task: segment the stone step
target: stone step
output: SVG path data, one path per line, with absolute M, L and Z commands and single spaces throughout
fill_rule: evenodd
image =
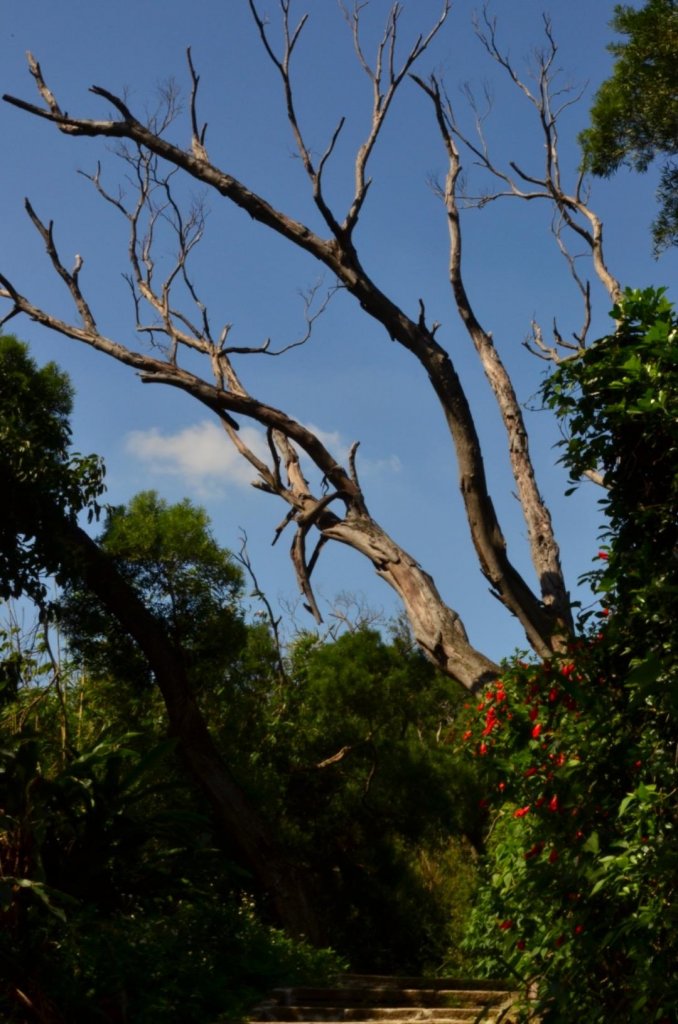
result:
M 400 1021 L 426 1021 L 434 1019 L 443 1020 L 453 1015 L 455 1011 L 461 1008 L 478 1005 L 493 1006 L 502 1003 L 508 993 L 492 991 L 493 992 L 470 991 L 462 993 L 456 993 L 449 1003 L 441 1006 L 414 1005 L 402 1006 L 348 1006 L 331 1002 L 317 1003 L 313 1005 L 282 1005 L 273 1001 L 261 1005 L 274 1014 L 277 1021 L 308 1021 L 314 1019 L 319 1006 L 338 1015 L 332 1019 L 359 1022 L 370 1020 L 378 1020 L 383 1022 Z
M 346 975 L 337 985 L 326 987 L 297 986 L 275 989 L 268 998 L 253 1010 L 249 1017 L 250 1023 L 279 1022 L 283 1024 L 325 1024 L 329 1022 L 344 1022 L 348 1024 L 467 1024 L 493 1024 L 503 1017 L 515 994 L 506 982 L 449 978 L 435 979 L 373 975 Z
M 488 987 L 477 981 L 475 987 L 453 988 L 410 988 L 389 986 L 322 988 L 301 988 L 277 989 L 272 993 L 271 1002 L 282 1008 L 311 1008 L 319 1005 L 369 1011 L 377 1007 L 384 1011 L 382 1019 L 388 1016 L 388 1010 L 425 1009 L 442 1009 L 463 1006 L 470 1003 L 493 1004 L 501 1001 L 508 993 L 508 988 Z M 365 1019 L 355 1015 L 354 1020 Z
M 473 1001 L 464 1006 L 440 1009 L 422 1008 L 391 1009 L 390 1012 L 364 1012 L 338 1007 L 325 1006 L 312 1008 L 302 1007 L 275 1007 L 259 1006 L 250 1016 L 250 1021 L 265 1022 L 303 1022 L 303 1024 L 315 1024 L 319 1021 L 330 1022 L 359 1022 L 363 1024 L 411 1024 L 415 1022 L 425 1022 L 425 1024 L 457 1024 L 461 1022 L 476 1021 L 480 1012 L 498 1011 L 502 1001 L 494 1004 Z
M 491 1008 L 480 1006 L 474 1006 L 456 1010 L 452 1015 L 441 1018 L 433 1017 L 427 1018 L 427 1024 L 474 1024 L 492 1024 L 499 1019 L 501 1011 L 499 1007 Z M 312 1018 L 304 1019 L 304 1024 L 332 1024 L 345 1018 L 334 1017 L 328 1007 L 327 1012 L 323 1010 Z M 384 1024 L 380 1018 L 367 1018 L 362 1024 Z M 280 1018 L 261 1018 L 257 1016 L 251 1016 L 249 1020 L 261 1021 L 278 1020 Z
M 342 990 L 353 987 L 382 987 L 414 989 L 476 989 L 509 991 L 511 987 L 507 981 L 502 979 L 489 979 L 477 980 L 453 977 L 427 978 L 406 976 L 347 974 L 341 976 L 340 986 Z

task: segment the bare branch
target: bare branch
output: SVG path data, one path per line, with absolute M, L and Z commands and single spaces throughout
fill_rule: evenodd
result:
M 591 254 L 594 270 L 614 303 L 622 297 L 619 283 L 609 270 L 603 253 L 603 224 L 582 196 L 582 177 L 578 178 L 574 192 L 568 193 L 562 184 L 558 145 L 558 117 L 582 96 L 583 90 L 574 91 L 569 87 L 555 89 L 554 81 L 559 72 L 554 66 L 557 50 L 549 18 L 544 17 L 544 30 L 547 42 L 545 50 L 537 55 L 537 64 L 535 72 L 536 87 L 533 91 L 518 74 L 509 56 L 502 51 L 497 42 L 496 18 L 491 18 L 485 4 L 482 14 L 482 25 L 476 21 L 477 35 L 490 56 L 507 74 L 510 79 L 535 109 L 544 143 L 545 164 L 542 176 L 524 171 L 514 159 L 508 165 L 513 174 L 500 170 L 491 159 L 481 131 L 481 146 L 476 145 L 461 132 L 452 115 L 448 115 L 448 129 L 474 153 L 483 168 L 507 187 L 483 199 L 483 203 L 502 197 L 510 196 L 527 200 L 538 198 L 544 199 L 555 205 L 565 225 L 584 240 Z M 553 97 L 565 94 L 569 97 L 559 105 L 553 106 Z M 527 191 L 516 182 L 516 177 L 523 183 L 535 187 Z
M 356 441 L 351 445 L 348 457 L 349 471 L 351 478 L 359 488 L 359 483 L 356 465 L 356 460 L 357 452 L 360 442 Z
M 280 628 L 281 617 L 274 614 L 272 606 L 266 594 L 261 588 L 254 570 L 247 547 L 247 533 L 241 529 L 241 542 L 240 549 L 234 556 L 238 562 L 244 569 L 251 581 L 253 589 L 252 595 L 263 604 L 266 616 L 275 645 L 278 677 L 281 683 L 285 684 L 289 682 L 284 663 L 282 639 L 280 633 Z
M 608 486 L 603 475 L 598 472 L 594 470 L 586 470 L 584 474 L 590 480 L 597 485 L 607 489 Z
M 314 766 L 318 769 L 323 769 L 338 763 L 344 759 L 353 749 L 352 745 L 345 745 L 333 755 L 319 762 Z
M 163 358 L 132 351 L 103 336 L 50 316 L 15 290 L 6 292 L 14 307 L 49 327 L 119 359 L 139 371 L 144 382 L 165 384 L 186 391 L 219 416 L 229 436 L 259 473 L 258 487 L 283 499 L 292 512 L 284 522 L 297 522 L 296 558 L 307 579 L 321 545 L 331 539 L 347 545 L 368 557 L 377 572 L 401 596 L 418 642 L 435 664 L 473 690 L 497 672 L 492 662 L 471 646 L 458 614 L 444 604 L 430 576 L 370 518 L 355 469 L 355 447 L 347 469 L 338 464 L 315 435 L 283 412 L 247 394 L 230 359 L 238 353 L 228 342 L 228 328 L 215 340 L 208 319 L 185 265 L 200 228 L 192 236 L 172 201 L 168 175 L 160 175 L 153 161 L 166 160 L 172 168 L 182 169 L 324 264 L 367 313 L 383 326 L 390 337 L 411 352 L 429 378 L 440 403 L 458 458 L 461 490 L 480 564 L 493 590 L 522 623 L 533 646 L 545 656 L 553 650 L 553 617 L 512 565 L 487 486 L 479 441 L 466 396 L 450 357 L 435 339 L 436 325 L 428 327 L 424 310 L 418 320 L 410 317 L 375 285 L 360 263 L 349 236 L 367 187 L 365 166 L 394 90 L 448 15 L 449 3 L 444 4 L 440 21 L 427 36 L 418 38 L 399 67 L 394 60 L 398 13 L 395 7 L 375 64 L 377 128 L 373 122 L 355 199 L 353 219 L 327 242 L 302 223 L 277 210 L 236 179 L 195 154 L 179 148 L 133 116 L 125 102 L 112 103 L 123 119 L 99 121 L 69 117 L 48 105 L 39 112 L 64 133 L 126 139 L 136 150 L 130 154 L 144 198 L 145 235 L 141 231 L 141 214 L 117 197 L 131 224 L 137 267 L 132 263 L 131 285 L 138 295 L 137 312 L 143 299 L 155 310 L 157 322 L 143 325 L 144 331 L 170 341 Z M 168 223 L 179 241 L 177 261 L 165 281 L 157 284 L 152 252 L 155 234 Z M 234 416 L 247 416 L 267 429 L 272 460 L 267 464 L 237 436 Z M 209 359 L 216 384 L 212 385 L 181 366 L 176 353 L 184 346 L 201 352 Z M 297 448 L 307 453 L 333 492 L 320 498 L 313 494 L 299 463 Z M 277 59 L 289 81 L 289 59 L 304 26 L 288 26 L 289 1 L 280 0 L 285 28 L 285 53 Z M 196 324 L 170 297 L 177 281 L 182 283 L 200 315 Z M 303 544 L 311 525 L 320 532 L 319 546 L 307 562 Z M 341 517 L 328 507 L 330 500 L 344 505 Z M 197 115 L 191 117 L 194 136 L 198 125 Z M 198 76 L 191 72 L 195 93 Z
M 344 3 L 339 3 L 347 22 L 351 25 L 355 51 L 361 65 L 373 84 L 373 100 L 371 129 L 356 154 L 354 173 L 354 198 L 342 225 L 342 233 L 346 238 L 350 238 L 356 226 L 371 183 L 367 175 L 368 163 L 395 95 L 401 83 L 441 29 L 447 18 L 451 7 L 451 0 L 445 0 L 439 17 L 426 36 L 419 36 L 410 49 L 399 69 L 395 68 L 395 50 L 397 38 L 397 25 L 401 7 L 399 3 L 394 3 L 390 11 L 384 33 L 378 46 L 374 69 L 370 66 L 365 57 L 360 40 L 360 12 L 367 4 L 356 2 L 350 15 Z M 387 51 L 388 73 L 384 84 L 384 55 Z
M 335 294 L 342 288 L 342 284 L 337 284 L 328 289 L 324 296 L 314 309 L 314 303 L 322 282 L 319 281 L 300 293 L 304 306 L 304 317 L 306 328 L 302 335 L 294 340 L 276 349 L 271 349 L 271 339 L 267 338 L 260 346 L 230 346 L 222 350 L 229 355 L 264 355 L 276 357 L 303 346 L 311 339 L 316 321 L 323 315 Z
M 197 114 L 197 96 L 200 76 L 196 73 L 192 59 L 191 48 L 187 47 L 187 60 L 192 81 L 192 85 L 190 103 L 190 111 L 192 131 L 192 148 L 194 156 L 198 159 L 208 161 L 208 156 L 205 147 L 205 140 L 207 128 L 207 123 L 204 123 L 199 129 Z
M 283 55 L 280 59 L 276 54 L 268 38 L 265 21 L 258 11 L 255 0 L 248 0 L 248 4 L 267 54 L 279 73 L 282 80 L 288 119 L 299 155 L 312 187 L 314 201 L 325 222 L 335 238 L 340 231 L 338 223 L 324 198 L 322 183 L 322 173 L 327 161 L 332 153 L 343 124 L 343 118 L 335 130 L 323 157 L 316 169 L 305 140 L 297 116 L 290 72 L 290 65 L 293 52 L 308 19 L 308 14 L 303 15 L 296 27 L 291 30 L 289 20 L 290 0 L 279 0 L 283 25 Z
M 539 579 L 543 602 L 552 612 L 556 621 L 569 632 L 573 627 L 569 596 L 564 580 L 559 553 L 550 515 L 537 486 L 524 419 L 513 385 L 489 332 L 485 331 L 478 320 L 465 287 L 462 271 L 462 239 L 456 189 L 462 166 L 449 113 L 450 107 L 436 79 L 432 78 L 429 84 L 416 80 L 432 101 L 439 129 L 448 156 L 448 170 L 444 193 L 450 240 L 449 275 L 457 309 L 478 354 L 500 410 L 507 436 L 511 465 L 528 531 L 532 560 Z M 475 547 L 482 547 L 478 536 Z
M 83 264 L 82 256 L 76 254 L 74 268 L 71 272 L 67 271 L 58 254 L 53 237 L 53 221 L 46 226 L 36 214 L 28 199 L 25 199 L 24 204 L 29 217 L 41 236 L 50 259 L 54 268 L 66 285 L 74 301 L 79 314 L 85 327 L 92 332 L 96 332 L 96 323 L 89 307 L 82 294 L 79 284 L 79 274 Z

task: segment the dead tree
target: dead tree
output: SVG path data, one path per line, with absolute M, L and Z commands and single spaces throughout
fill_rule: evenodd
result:
M 496 193 L 481 197 L 482 204 L 506 195 L 551 203 L 557 219 L 556 236 L 581 288 L 588 316 L 589 287 L 578 278 L 563 237 L 567 230 L 589 247 L 595 272 L 613 297 L 620 291 L 602 256 L 602 226 L 585 199 L 580 181 L 570 193 L 562 185 L 557 143 L 557 116 L 570 99 L 554 110 L 551 87 L 556 46 L 546 22 L 547 47 L 541 58 L 535 91 L 522 81 L 497 45 L 495 25 L 486 15 L 479 31 L 487 49 L 535 107 L 547 153 L 542 175 L 527 174 L 514 163 L 504 170 L 493 161 L 483 135 L 465 136 L 440 80 L 415 76 L 413 69 L 448 19 L 451 0 L 446 0 L 431 31 L 418 37 L 400 62 L 395 55 L 401 4 L 393 4 L 373 61 L 366 55 L 361 36 L 361 2 L 342 9 L 351 28 L 357 59 L 373 85 L 371 126 L 355 155 L 353 197 L 343 214 L 333 209 L 326 196 L 325 176 L 345 121 L 339 121 L 324 152 L 317 159 L 306 141 L 297 113 L 291 67 L 308 16 L 292 24 L 289 0 L 279 0 L 283 41 L 278 48 L 254 0 L 247 0 L 265 53 L 279 74 L 291 133 L 326 233 L 322 235 L 275 206 L 210 160 L 198 110 L 198 76 L 189 50 L 191 144 L 185 149 L 167 140 L 166 129 L 175 114 L 170 96 L 164 118 L 141 121 L 120 97 L 97 85 L 90 90 L 114 108 L 115 117 L 99 120 L 78 117 L 63 110 L 34 57 L 28 59 L 41 103 L 6 95 L 4 100 L 46 121 L 66 135 L 118 140 L 120 153 L 137 188 L 132 202 L 106 188 L 100 168 L 90 178 L 104 200 L 114 205 L 129 224 L 129 282 L 140 336 L 153 339 L 151 350 L 124 345 L 100 333 L 81 278 L 82 258 L 69 270 L 58 252 L 52 223 L 43 221 L 27 200 L 26 209 L 45 246 L 51 264 L 70 292 L 77 315 L 71 323 L 36 305 L 9 276 L 0 274 L 0 296 L 10 304 L 5 320 L 19 314 L 129 365 L 149 384 L 164 384 L 186 391 L 214 413 L 240 454 L 257 472 L 256 486 L 288 505 L 275 539 L 289 526 L 295 531 L 290 551 L 299 584 L 311 613 L 320 618 L 310 578 L 322 546 L 333 540 L 363 554 L 401 600 L 417 643 L 437 667 L 473 692 L 496 676 L 497 665 L 471 643 L 459 614 L 443 601 L 432 577 L 373 519 L 358 475 L 355 444 L 345 465 L 340 465 L 310 428 L 246 390 L 237 367 L 242 359 L 271 351 L 270 345 L 230 346 L 228 327 L 216 333 L 190 270 L 190 256 L 203 234 L 203 210 L 198 206 L 183 212 L 173 190 L 173 175 L 181 171 L 315 259 L 394 341 L 408 351 L 427 377 L 450 435 L 472 542 L 491 591 L 521 624 L 531 647 L 542 658 L 562 650 L 572 632 L 572 613 L 551 518 L 538 488 L 520 404 L 491 334 L 482 327 L 464 285 L 459 205 L 470 198 L 460 193 L 461 152 L 465 147 L 499 183 Z M 516 488 L 526 522 L 536 585 L 531 585 L 514 566 L 490 493 L 479 438 L 467 397 L 450 354 L 436 339 L 437 324 L 429 322 L 423 302 L 415 319 L 378 287 L 362 262 L 354 238 L 370 187 L 369 163 L 396 93 L 408 78 L 417 82 L 430 104 L 449 163 L 441 193 L 450 231 L 449 273 L 453 302 L 478 354 L 502 416 Z M 155 232 L 161 219 L 170 223 L 176 236 L 176 263 L 160 281 L 154 259 Z M 256 422 L 266 429 L 269 453 L 264 459 L 245 443 L 237 427 L 241 417 Z M 327 486 L 314 493 L 300 463 L 300 451 L 308 456 Z M 550 347 L 535 324 L 532 343 L 545 357 L 557 356 L 560 335 Z M 202 376 L 187 367 L 186 354 L 203 356 L 206 372 Z M 308 306 L 307 335 L 316 315 Z M 577 344 L 585 345 L 585 328 Z

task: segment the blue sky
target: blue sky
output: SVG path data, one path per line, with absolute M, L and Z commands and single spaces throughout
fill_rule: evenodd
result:
M 77 116 L 107 116 L 107 105 L 86 91 L 94 83 L 122 94 L 140 117 L 155 106 L 158 88 L 171 77 L 187 95 L 186 47 L 190 45 L 201 80 L 201 117 L 209 123 L 207 144 L 211 159 L 282 209 L 319 228 L 285 119 L 279 83 L 261 48 L 245 0 L 116 0 L 0 0 L 0 91 L 36 100 L 24 53 L 32 50 L 63 107 Z M 307 345 L 278 359 L 249 360 L 238 367 L 252 393 L 317 428 L 340 456 L 355 439 L 361 442 L 358 465 L 370 509 L 383 526 L 433 574 L 443 595 L 461 614 L 476 645 L 497 659 L 524 643 L 520 631 L 490 595 L 476 567 L 456 487 L 456 467 L 441 414 L 418 367 L 342 294 L 334 298 Z M 105 456 L 110 500 L 116 504 L 151 486 L 171 501 L 187 496 L 208 508 L 219 542 L 237 548 L 240 528 L 247 529 L 251 559 L 271 600 L 293 606 L 298 596 L 287 553 L 292 534 L 271 549 L 273 531 L 286 509 L 250 486 L 251 473 L 239 463 L 207 413 L 183 394 L 142 386 L 127 368 L 18 318 L 8 328 L 30 343 L 37 360 L 55 359 L 76 384 L 75 446 Z M 531 580 L 522 523 L 493 401 L 456 315 L 447 282 L 447 232 L 444 212 L 429 183 L 445 170 L 444 155 L 426 97 L 409 81 L 403 86 L 372 162 L 374 182 L 357 237 L 363 263 L 379 285 L 413 316 L 420 296 L 465 381 L 483 440 L 491 489 L 515 560 Z M 2 104 L 0 122 L 5 143 L 0 173 L 0 267 L 23 292 L 55 313 L 73 319 L 67 294 L 51 270 L 21 204 L 27 195 L 43 219 L 54 218 L 56 238 L 68 265 L 77 251 L 86 260 L 81 282 L 104 332 L 126 344 L 135 343 L 133 311 L 124 281 L 126 239 L 123 226 L 78 171 L 91 172 L 101 159 L 107 182 L 114 186 L 120 165 L 101 141 L 60 137 L 49 125 Z M 482 324 L 492 331 L 522 399 L 530 408 L 545 367 L 520 346 L 534 317 L 548 329 L 555 315 L 564 336 L 579 328 L 581 315 L 579 299 L 550 235 L 547 208 L 503 201 L 464 215 L 466 284 Z M 332 284 L 311 261 L 218 197 L 206 197 L 211 216 L 194 272 L 215 324 L 231 322 L 233 344 L 288 343 L 303 331 L 302 289 Z M 348 120 L 328 176 L 329 196 L 342 214 L 352 186 L 352 155 L 369 125 L 370 83 L 353 58 L 349 33 L 334 0 L 296 0 L 292 11 L 311 13 L 298 53 L 298 110 L 311 147 L 322 152 L 341 114 Z M 456 0 L 447 23 L 417 70 L 441 73 L 460 112 L 464 82 L 494 97 L 486 130 L 494 152 L 531 170 L 541 167 L 542 145 L 531 110 L 486 55 L 472 31 L 472 0 Z M 642 178 L 622 172 L 610 182 L 594 182 L 591 204 L 605 221 L 608 263 L 622 283 L 637 287 L 675 282 L 676 255 L 651 259 L 649 225 L 654 213 L 652 172 Z M 579 160 L 575 142 L 595 89 L 611 68 L 607 44 L 613 3 L 605 0 L 550 3 L 563 83 L 587 88 L 583 101 L 564 115 L 560 130 L 564 165 L 572 171 Z M 553 447 L 558 435 L 546 412 L 527 412 L 541 487 L 551 503 L 571 588 L 595 552 L 599 520 L 593 486 L 568 499 Z M 396 599 L 360 557 L 336 546 L 327 548 L 314 576 L 318 593 L 329 604 L 343 590 L 390 615 L 398 611 Z M 547 0 L 494 0 L 500 40 L 524 74 L 535 46 L 543 45 L 541 14 Z M 440 0 L 409 0 L 402 19 L 402 44 L 429 27 L 440 11 Z M 373 0 L 366 14 L 366 50 L 376 40 L 390 3 Z M 607 330 L 608 300 L 594 284 L 594 337 Z M 182 146 L 190 143 L 189 123 L 180 117 L 169 132 Z M 274 32 L 277 3 L 261 0 Z M 298 625 L 312 625 L 300 610 Z

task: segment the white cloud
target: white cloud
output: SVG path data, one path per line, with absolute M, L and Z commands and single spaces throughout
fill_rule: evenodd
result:
M 129 432 L 125 439 L 125 451 L 143 463 L 151 474 L 181 476 L 198 494 L 210 496 L 220 492 L 220 485 L 248 486 L 256 477 L 256 471 L 240 456 L 219 425 L 212 420 L 205 420 L 172 434 L 164 434 L 157 428 Z M 341 464 L 346 465 L 350 446 L 337 431 L 325 431 L 309 423 L 308 426 Z M 401 469 L 398 457 L 393 455 L 380 459 L 365 459 L 358 456 L 358 470 L 364 477 L 397 472 Z M 239 433 L 243 441 L 265 462 L 270 462 L 270 454 L 264 433 L 259 427 L 241 426 Z M 306 472 L 310 471 L 310 461 L 302 454 Z
M 125 440 L 125 451 L 145 464 L 151 473 L 180 476 L 191 482 L 193 486 L 203 490 L 210 490 L 219 484 L 229 483 L 247 487 L 256 477 L 256 471 L 240 456 L 219 425 L 213 421 L 205 420 L 172 434 L 164 434 L 157 428 L 129 432 Z M 245 443 L 258 455 L 265 459 L 268 450 L 263 432 L 251 426 L 245 426 L 240 428 L 240 435 Z

